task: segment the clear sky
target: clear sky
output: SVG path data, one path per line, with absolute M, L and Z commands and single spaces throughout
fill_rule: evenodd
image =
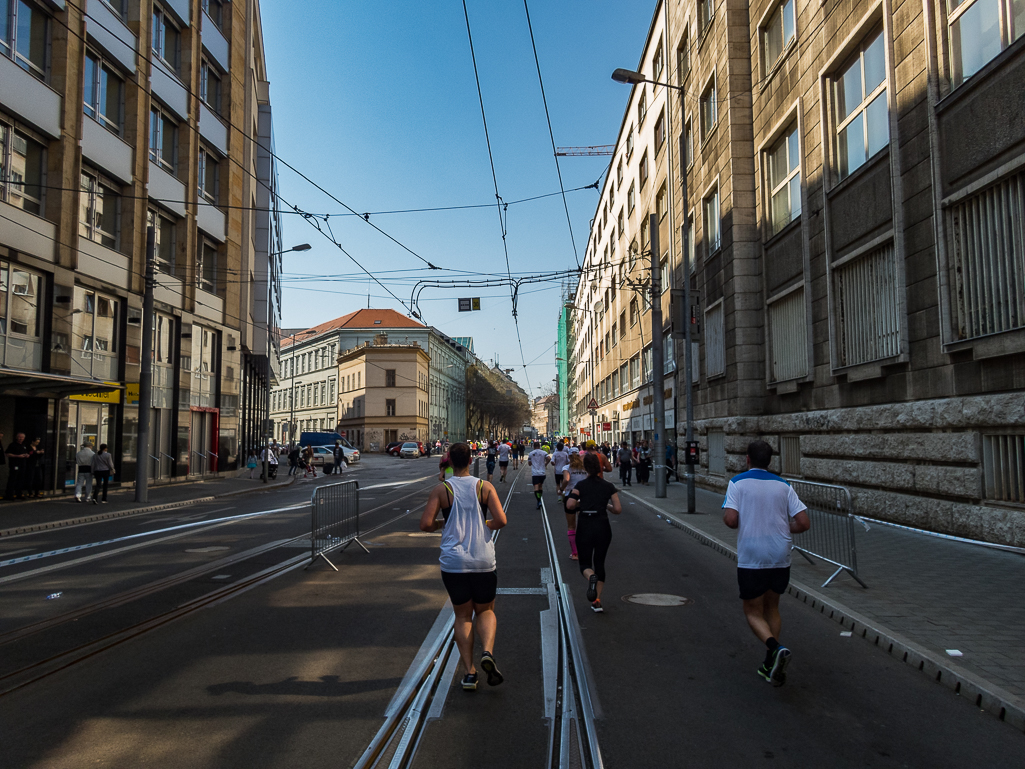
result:
M 385 0 L 354 2 L 339 0 L 261 0 L 277 154 L 359 213 L 373 212 L 370 221 L 419 256 L 448 270 L 504 275 L 507 269 L 500 221 L 461 0 Z M 466 0 L 499 192 L 508 205 L 506 245 L 514 278 L 577 266 L 561 195 L 528 202 L 512 202 L 560 191 L 523 0 Z M 630 89 L 609 79 L 615 67 L 636 68 L 654 8 L 653 0 L 531 0 L 528 6 L 557 147 L 613 144 L 616 139 Z M 452 336 L 473 336 L 476 354 L 485 361 L 496 359 L 535 394 L 555 378 L 555 340 L 561 286 L 550 283 L 523 286 L 518 305 L 523 359 L 517 342 L 508 287 L 427 289 L 418 300 L 424 321 Z M 314 247 L 309 252 L 285 255 L 283 327 L 308 327 L 368 305 L 406 309 L 299 215 L 286 215 L 285 247 L 306 242 Z M 406 304 L 417 279 L 459 279 L 458 273 L 427 270 L 426 264 L 284 167 L 279 186 L 284 200 L 309 213 L 331 214 L 328 223 L 336 239 L 364 267 Z M 599 193 L 592 189 L 567 192 L 575 248 L 582 261 Z M 560 157 L 565 189 L 585 187 L 603 176 L 609 157 Z M 481 296 L 481 312 L 457 312 L 458 297 Z M 400 210 L 475 205 L 485 207 L 451 211 L 384 213 Z

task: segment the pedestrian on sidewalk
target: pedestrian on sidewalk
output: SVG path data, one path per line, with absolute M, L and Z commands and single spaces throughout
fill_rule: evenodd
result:
M 288 475 L 291 476 L 297 472 L 299 465 L 301 450 L 299 446 L 295 444 L 287 455 L 289 463 L 289 470 Z
M 92 458 L 96 454 L 91 443 L 85 441 L 77 453 L 75 458 L 77 471 L 75 483 L 75 496 L 76 502 L 88 501 L 92 494 L 93 485 L 92 466 Z
M 570 559 L 575 561 L 579 559 L 576 539 L 577 513 L 569 509 L 567 504 L 570 492 L 574 489 L 579 482 L 587 478 L 587 473 L 584 467 L 583 454 L 578 452 L 569 455 L 567 464 L 563 471 L 562 482 L 564 510 L 567 522 L 567 535 L 571 549 Z
M 268 480 L 276 478 L 279 455 L 276 445 L 270 447 L 266 447 L 260 451 L 260 460 L 261 468 L 266 461 L 266 472 Z M 264 474 L 262 469 L 260 479 L 264 481 Z
M 766 647 L 765 660 L 756 673 L 775 686 L 782 686 L 786 680 L 786 669 L 791 657 L 791 650 L 779 643 L 782 622 L 779 610 L 779 600 L 789 584 L 791 560 L 792 534 L 808 531 L 810 523 L 805 506 L 788 482 L 768 470 L 773 451 L 767 442 L 756 440 L 749 444 L 747 450 L 748 471 L 733 477 L 729 483 L 724 503 L 724 522 L 729 528 L 738 529 L 737 555 L 739 588 L 745 616 L 752 631 Z
M 22 499 L 26 481 L 27 461 L 30 455 L 29 449 L 25 442 L 25 434 L 20 432 L 15 435 L 15 440 L 6 448 L 6 457 L 9 462 L 9 470 L 5 494 L 5 499 L 9 500 Z
M 336 440 L 333 450 L 333 459 L 334 463 L 332 467 L 331 474 L 342 474 L 344 467 L 344 451 L 340 440 Z
M 651 453 L 645 441 L 641 441 L 638 447 L 637 479 L 640 484 L 645 486 L 649 485 L 651 463 Z
M 92 500 L 93 505 L 99 504 L 98 498 L 102 488 L 102 503 L 107 503 L 108 484 L 114 469 L 113 457 L 108 451 L 107 444 L 101 444 L 98 452 L 92 457 L 91 466 L 94 486 Z
M 258 461 L 256 449 L 250 449 L 247 460 L 246 468 L 249 469 L 250 479 L 256 479 L 256 471 L 259 463 Z
M 473 658 L 474 632 L 479 636 L 483 650 L 480 666 L 487 675 L 489 685 L 494 686 L 504 682 L 493 655 L 497 626 L 494 605 L 497 589 L 497 566 L 492 534 L 506 525 L 507 519 L 494 486 L 470 475 L 469 468 L 471 449 L 466 443 L 456 443 L 449 449 L 448 456 L 453 469 L 453 476 L 433 489 L 420 521 L 420 529 L 425 532 L 442 531 L 440 564 L 442 579 L 451 600 L 454 612 L 454 636 L 466 673 L 462 682 L 463 690 L 476 690 L 478 677 Z M 490 513 L 491 519 L 485 520 L 484 509 Z M 443 520 L 436 519 L 440 510 Z
M 617 454 L 620 472 L 621 482 L 622 486 L 632 485 L 631 480 L 632 458 L 632 453 L 628 446 L 628 443 L 624 440 Z
M 612 539 L 612 534 L 608 511 L 610 505 L 614 514 L 621 514 L 622 508 L 618 493 L 613 484 L 600 477 L 602 466 L 598 456 L 590 452 L 582 459 L 588 477 L 578 482 L 570 493 L 566 503 L 567 511 L 576 511 L 578 515 L 576 530 L 576 542 L 581 572 L 588 582 L 586 597 L 595 613 L 603 613 L 601 596 L 606 578 L 605 561 Z

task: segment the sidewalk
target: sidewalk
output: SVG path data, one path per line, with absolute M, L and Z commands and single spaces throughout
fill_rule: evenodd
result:
M 820 587 L 835 568 L 819 561 L 815 566 L 794 554 L 790 593 L 826 613 L 856 635 L 868 638 L 963 695 L 973 696 L 979 705 L 1025 730 L 1025 605 L 1021 591 L 1025 556 L 871 523 L 867 532 L 861 524 L 856 527 L 858 570 L 869 589 L 862 588 L 846 574 L 837 577 L 825 589 Z M 629 486 L 622 495 L 625 509 L 644 504 L 671 515 L 679 527 L 735 558 L 736 532 L 723 525 L 720 512 L 723 494 L 697 489 L 697 515 L 686 513 L 686 486 L 678 482 L 667 485 L 667 498 L 656 500 L 653 480 L 649 486 Z M 961 650 L 963 657 L 951 658 L 945 650 Z
M 219 477 L 188 482 L 155 482 L 148 488 L 148 503 L 138 505 L 134 500 L 134 486 L 112 489 L 108 493 L 108 504 L 77 503 L 71 488 L 66 495 L 14 502 L 0 501 L 0 537 L 106 519 L 206 502 L 218 498 L 285 487 L 294 482 L 296 476 L 287 476 L 287 468 L 282 468 L 276 479 L 265 484 L 258 479 L 250 479 L 248 470 L 240 477 Z

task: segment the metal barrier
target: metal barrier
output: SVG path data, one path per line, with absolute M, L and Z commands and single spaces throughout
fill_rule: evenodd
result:
M 811 521 L 811 527 L 808 531 L 793 535 L 793 548 L 802 554 L 810 563 L 814 563 L 812 555 L 839 568 L 822 584 L 823 588 L 842 572 L 846 571 L 864 588 L 868 587 L 858 575 L 855 540 L 855 521 L 850 493 L 845 487 L 793 479 L 787 479 L 807 508 L 807 513 Z
M 307 569 L 319 558 L 323 558 L 336 572 L 338 568 L 327 558 L 326 553 L 340 547 L 344 550 L 354 541 L 369 554 L 369 550 L 359 539 L 360 531 L 359 522 L 359 490 L 358 481 L 353 480 L 319 487 L 314 491 L 311 502 L 312 517 L 311 526 L 311 560 Z

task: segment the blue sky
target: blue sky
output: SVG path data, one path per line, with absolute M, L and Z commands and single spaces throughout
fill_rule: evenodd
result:
M 375 212 L 370 221 L 436 266 L 479 273 L 506 273 L 506 263 L 491 171 L 461 0 L 376 2 L 305 1 L 299 14 L 294 0 L 263 0 L 262 13 L 278 155 L 358 212 Z M 636 66 L 655 4 L 650 0 L 532 0 L 529 10 L 557 146 L 614 144 L 630 89 L 609 79 L 613 68 Z M 499 190 L 506 202 L 559 191 L 559 186 L 522 0 L 466 0 Z M 555 339 L 560 295 L 557 283 L 523 287 L 518 307 L 524 359 L 520 358 L 507 287 L 429 289 L 419 299 L 424 320 L 452 336 L 473 336 L 478 357 L 516 368 L 513 377 L 536 392 L 555 377 Z M 367 305 L 368 285 L 372 306 L 407 311 L 299 216 L 285 216 L 285 246 L 310 242 L 312 251 L 285 255 L 284 327 L 309 327 Z M 420 278 L 456 278 L 453 273 L 426 270 L 426 265 L 287 169 L 281 169 L 281 197 L 305 211 L 326 214 L 335 237 L 352 256 L 408 304 L 413 283 Z M 574 254 L 561 196 L 508 205 L 507 244 L 512 273 L 531 274 L 575 267 Z M 599 193 L 586 190 L 567 193 L 577 252 L 582 260 Z M 602 175 L 609 157 L 560 158 L 566 190 L 591 184 Z M 481 312 L 458 313 L 457 297 L 481 296 Z M 469 210 L 386 214 L 397 209 L 487 205 Z

